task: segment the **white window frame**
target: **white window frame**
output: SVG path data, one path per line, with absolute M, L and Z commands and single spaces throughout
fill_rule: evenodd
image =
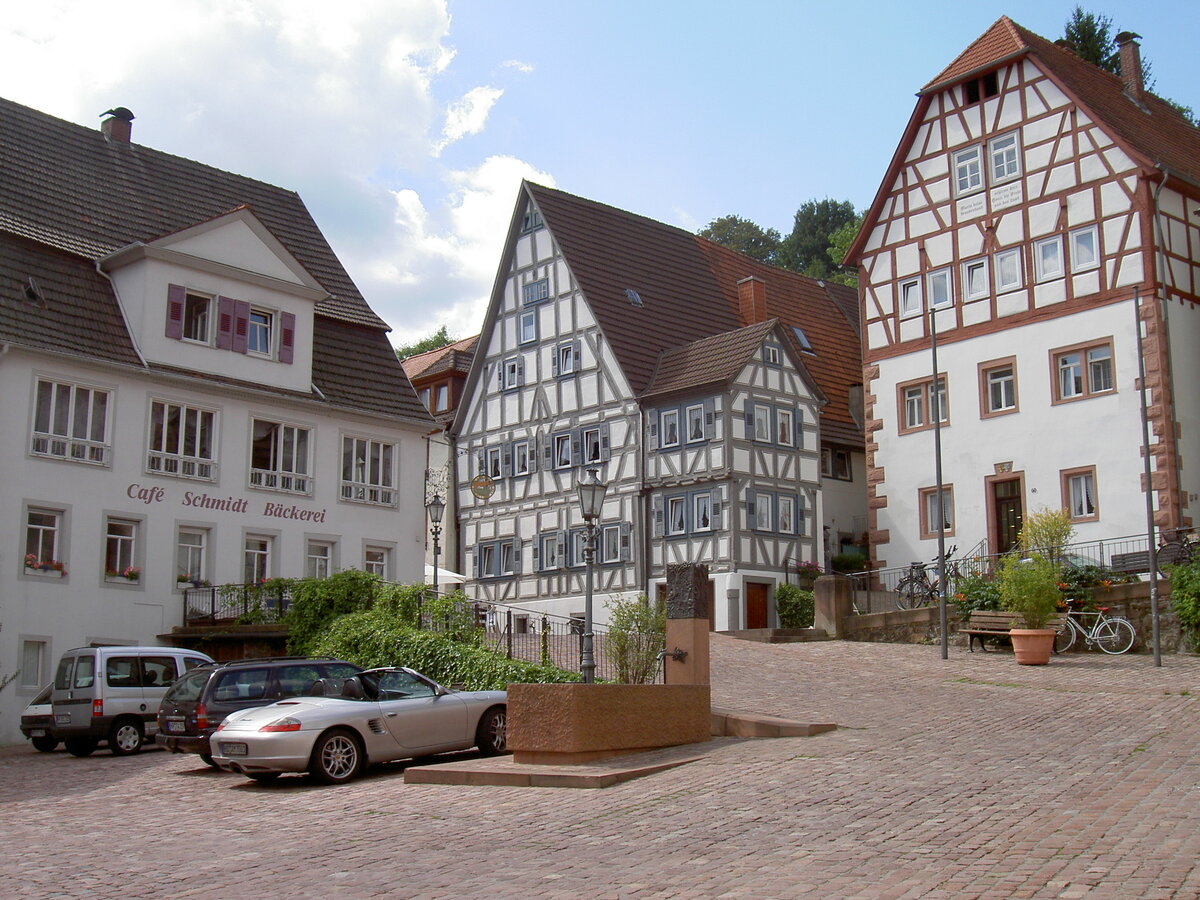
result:
M 760 492 L 755 494 L 755 531 L 774 531 L 774 494 Z
M 1054 378 L 1054 402 L 1067 402 L 1115 393 L 1116 384 L 1113 346 L 1110 339 L 1099 342 L 1052 350 Z M 1069 377 L 1072 381 L 1070 393 L 1064 390 L 1064 377 Z
M 498 447 L 490 447 L 485 452 L 485 474 L 494 479 L 498 479 L 502 477 L 503 473 L 502 449 Z
M 576 345 L 573 341 L 560 344 L 556 347 L 557 361 L 557 376 L 563 377 L 575 374 L 579 371 Z
M 311 476 L 311 449 L 314 442 L 311 428 L 257 416 L 251 419 L 250 439 L 251 443 L 251 457 L 249 469 L 249 487 L 259 489 L 306 495 L 311 495 L 313 488 L 313 480 Z M 260 440 L 256 435 L 260 423 L 271 427 L 261 440 L 269 441 L 269 446 L 264 449 L 271 458 L 269 467 L 254 466 L 255 449 Z
M 213 304 L 213 297 L 186 290 L 183 303 L 181 330 L 181 340 L 204 345 L 209 345 L 212 340 Z M 201 329 L 204 333 L 200 336 L 190 333 Z M 198 308 L 202 310 L 197 314 L 189 315 Z
M 713 530 L 712 513 L 712 497 L 710 493 L 705 492 L 692 495 L 692 532 L 709 532 Z M 707 524 L 702 524 L 703 519 L 707 519 Z
M 23 547 L 25 557 L 35 556 L 38 563 L 44 564 L 57 563 L 62 564 L 65 518 L 63 510 L 37 506 L 28 506 L 25 511 L 24 521 L 25 537 Z M 36 571 L 57 576 L 63 574 L 59 571 L 51 569 L 45 570 L 26 567 L 25 572 Z M 34 523 L 33 519 L 34 515 L 48 517 L 51 521 Z
M 665 534 L 669 536 L 684 535 L 688 533 L 688 506 L 686 494 L 666 497 L 664 529 Z
M 795 519 L 795 500 L 790 496 L 780 495 L 777 499 L 776 507 L 777 521 L 777 532 L 785 534 L 796 534 Z
M 332 542 L 320 540 L 306 540 L 306 553 L 305 570 L 307 578 L 328 578 L 333 572 L 333 556 L 334 548 Z
M 600 427 L 587 427 L 582 430 L 581 438 L 584 463 L 588 465 L 603 462 L 602 433 Z
M 1024 285 L 1021 250 L 1018 246 L 995 253 L 993 258 L 994 280 L 996 287 L 996 292 L 1000 293 L 1020 289 Z M 1013 269 L 1014 279 L 1007 280 L 1003 277 L 1005 264 L 1009 259 L 1014 260 Z
M 434 388 L 434 401 L 433 412 L 444 412 L 449 410 L 449 384 L 441 383 Z
M 160 398 L 150 398 L 150 425 L 147 431 L 146 471 L 158 475 L 208 481 L 216 480 L 217 473 L 216 454 L 218 445 L 218 414 L 215 410 Z M 169 434 L 168 423 L 174 411 L 178 418 L 178 428 L 172 448 Z M 155 441 L 156 428 L 160 431 L 157 447 Z
M 479 553 L 478 573 L 480 578 L 484 579 L 498 577 L 495 569 L 497 544 L 494 541 L 489 543 L 481 544 L 478 549 Z
M 767 365 L 774 366 L 778 366 L 782 364 L 781 349 L 778 345 L 768 343 L 764 345 L 764 360 Z
M 942 515 L 938 517 L 937 502 L 938 493 L 936 487 L 921 489 L 922 519 L 922 537 L 926 539 L 930 536 L 936 536 L 938 531 L 932 527 L 937 522 L 945 535 L 952 535 L 955 530 L 955 523 L 953 493 L 953 486 L 944 484 L 942 492 Z
M 139 521 L 116 516 L 105 516 L 105 540 L 104 563 L 105 576 L 116 579 L 124 579 L 123 573 L 126 569 L 137 565 L 137 560 Z
M 208 529 L 185 526 L 180 526 L 177 531 L 175 564 L 176 568 L 176 581 L 186 587 L 189 583 L 207 580 L 207 567 Z M 193 541 L 184 541 L 185 537 L 197 539 Z M 183 581 L 180 582 L 180 576 L 184 576 Z
M 501 577 L 514 575 L 517 567 L 517 548 L 512 540 L 505 540 L 500 542 L 499 547 L 499 574 Z
M 245 584 L 256 584 L 261 583 L 272 576 L 275 537 L 270 535 L 246 534 L 243 540 L 243 580 Z
M 994 415 L 1009 412 L 1017 409 L 1016 364 L 1008 363 L 985 370 L 985 389 L 987 414 Z M 996 403 L 998 391 L 1000 403 Z
M 900 315 L 905 317 L 919 314 L 922 310 L 923 304 L 921 279 L 919 277 L 902 280 L 899 285 Z
M 686 428 L 686 443 L 696 443 L 706 441 L 704 422 L 704 408 L 702 404 L 687 406 L 685 410 Z
M 601 563 L 616 563 L 621 561 L 621 525 L 607 525 L 602 529 L 601 542 Z
M 40 377 L 35 379 L 30 447 L 31 455 L 107 467 L 111 461 L 110 429 L 111 425 L 112 395 L 109 390 L 78 383 Z
M 396 473 L 398 466 L 399 448 L 395 443 L 357 435 L 343 434 L 341 457 L 341 500 L 384 506 L 395 506 L 397 502 Z
M 758 442 L 771 442 L 771 407 L 764 404 L 755 403 L 753 409 L 753 432 L 751 439 Z
M 1071 521 L 1094 521 L 1099 518 L 1098 503 L 1096 488 L 1096 475 L 1094 467 L 1077 470 L 1066 470 L 1062 474 L 1067 511 Z
M 990 294 L 990 285 L 987 257 L 980 257 L 975 259 L 963 262 L 961 266 L 962 293 L 965 299 L 970 300 L 982 299 Z
M 540 571 L 553 571 L 563 567 L 562 553 L 563 549 L 561 534 L 556 532 L 540 535 Z
M 530 475 L 531 471 L 531 448 L 529 440 L 515 441 L 512 446 L 512 474 L 516 476 Z
M 776 407 L 776 416 L 777 442 L 782 446 L 794 446 L 794 438 L 795 422 L 793 410 L 780 407 Z
M 536 310 L 528 310 L 521 313 L 519 318 L 518 331 L 518 342 L 522 344 L 529 344 L 538 341 L 538 314 Z
M 1065 272 L 1063 256 L 1063 248 L 1061 235 L 1054 235 L 1034 242 L 1036 281 L 1041 282 L 1055 280 L 1064 276 Z M 1052 257 L 1054 265 L 1047 265 L 1051 258 L 1047 256 L 1047 251 L 1053 251 Z
M 659 448 L 665 448 L 676 447 L 680 445 L 681 441 L 679 415 L 679 411 L 675 409 L 660 411 Z M 673 423 L 675 430 L 674 440 L 668 439 L 669 431 L 668 423 Z
M 510 390 L 520 387 L 520 378 L 521 360 L 517 358 L 504 360 L 503 365 L 503 379 L 504 390 Z
M 21 648 L 21 665 L 20 686 L 29 689 L 39 689 L 43 686 L 44 672 L 47 662 L 47 653 L 48 641 L 23 637 Z M 31 658 L 31 648 L 36 658 Z
M 952 153 L 952 174 L 955 197 L 963 197 L 977 192 L 984 188 L 983 159 L 982 144 L 957 150 Z
M 928 273 L 926 277 L 930 308 L 941 308 L 951 306 L 953 302 L 953 288 L 950 268 L 947 268 Z
M 903 392 L 904 406 L 904 417 L 903 428 L 908 431 L 922 428 L 926 426 L 925 387 L 923 383 L 906 387 Z
M 542 278 L 522 285 L 522 305 L 532 305 L 543 301 L 549 298 L 549 278 Z
M 1018 132 L 1014 131 L 1009 133 L 991 138 L 988 143 L 989 175 L 991 185 L 998 185 L 1015 179 L 1021 176 L 1021 147 Z
M 1099 230 L 1095 224 L 1070 231 L 1069 237 L 1071 273 L 1078 273 L 1088 271 L 1099 268 L 1101 259 Z M 1080 259 L 1081 253 L 1085 248 L 1090 254 L 1090 259 Z
M 275 319 L 275 312 L 258 307 L 252 307 L 247 318 L 247 353 L 262 356 L 270 357 L 274 355 Z
M 572 458 L 571 433 L 554 434 L 553 441 L 554 465 L 555 469 L 572 468 Z

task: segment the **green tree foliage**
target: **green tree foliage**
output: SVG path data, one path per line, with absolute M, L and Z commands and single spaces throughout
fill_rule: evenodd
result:
M 643 684 L 651 681 L 657 670 L 659 655 L 665 636 L 665 605 L 659 602 L 652 603 L 643 595 L 635 598 L 611 599 L 606 604 L 609 611 L 608 633 L 605 638 L 607 651 L 615 663 L 618 683 Z
M 1038 553 L 1052 559 L 1059 559 L 1074 536 L 1074 529 L 1066 510 L 1045 508 L 1027 517 L 1018 535 L 1018 540 L 1021 551 L 1026 554 Z
M 789 584 L 780 584 L 775 588 L 776 605 L 781 628 L 808 628 L 814 625 L 814 592 Z
M 291 586 L 291 600 L 285 619 L 289 632 L 288 651 L 296 655 L 309 655 L 313 645 L 334 620 L 340 616 L 365 609 L 372 605 L 377 595 L 385 586 L 377 576 L 357 570 L 346 570 L 323 579 L 310 578 L 296 580 Z
M 830 244 L 827 253 L 836 268 L 828 277 L 828 280 L 854 287 L 857 286 L 857 275 L 853 269 L 842 265 L 844 259 L 863 224 L 864 216 L 860 214 L 845 223 L 830 235 Z
M 755 259 L 770 264 L 775 264 L 781 241 L 780 233 L 774 228 L 763 229 L 755 223 L 736 215 L 731 214 L 712 220 L 698 235 Z
M 395 351 L 398 359 L 403 360 L 421 353 L 447 346 L 455 341 L 447 333 L 447 326 L 442 325 L 437 331 L 427 337 L 413 343 L 396 347 Z
M 1169 567 L 1169 576 L 1171 583 L 1171 605 L 1193 649 L 1200 649 L 1200 557 L 1196 557 L 1188 564 Z
M 788 269 L 816 278 L 828 279 L 834 274 L 847 272 L 841 266 L 839 261 L 835 264 L 829 253 L 834 235 L 849 223 L 854 222 L 858 218 L 853 205 L 849 200 L 841 201 L 826 198 L 821 200 L 807 200 L 795 213 L 792 232 L 782 241 L 779 253 L 779 264 Z

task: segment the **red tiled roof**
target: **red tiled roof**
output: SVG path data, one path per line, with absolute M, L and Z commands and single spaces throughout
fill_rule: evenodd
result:
M 405 373 L 413 380 L 449 371 L 458 371 L 465 374 L 469 368 L 479 336 L 475 335 L 452 343 L 445 346 L 414 355 L 401 361 Z
M 923 93 L 955 81 L 962 77 L 1027 49 L 1024 39 L 1014 22 L 1006 16 L 1002 16 L 981 36 L 964 50 L 940 73 L 922 88 Z

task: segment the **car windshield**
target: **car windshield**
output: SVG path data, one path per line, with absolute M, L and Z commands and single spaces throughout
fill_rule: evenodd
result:
M 193 671 L 173 685 L 164 696 L 164 701 L 181 702 L 195 702 L 199 700 L 204 687 L 212 673 L 208 671 Z
M 30 701 L 29 705 L 43 705 L 51 703 L 52 692 L 54 688 L 54 683 L 47 685 Z
M 404 671 L 390 671 L 379 674 L 379 700 L 385 700 L 424 697 L 432 697 L 435 692 L 433 686 L 428 682 Z

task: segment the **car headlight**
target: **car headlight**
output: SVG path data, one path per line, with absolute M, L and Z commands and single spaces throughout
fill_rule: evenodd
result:
M 301 726 L 301 722 L 296 718 L 288 716 L 277 720 L 261 727 L 258 731 L 267 733 L 280 732 L 292 732 L 300 730 Z

